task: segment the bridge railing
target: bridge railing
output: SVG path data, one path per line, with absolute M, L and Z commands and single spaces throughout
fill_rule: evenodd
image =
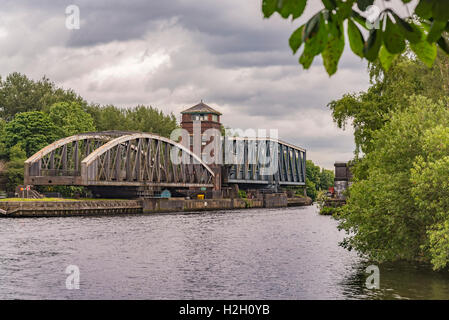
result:
M 40 175 L 43 176 L 81 176 L 81 170 L 70 170 L 50 169 L 41 169 L 40 171 Z

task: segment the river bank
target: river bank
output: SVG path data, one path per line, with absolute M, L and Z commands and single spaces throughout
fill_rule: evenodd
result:
M 46 201 L 43 199 L 36 201 L 0 201 L 0 217 L 8 218 L 19 217 L 47 217 L 80 216 L 129 214 L 150 213 L 183 212 L 223 210 L 230 210 L 252 208 L 277 208 L 291 206 L 303 206 L 312 204 L 310 198 L 288 198 L 283 194 L 266 194 L 262 198 L 250 199 L 237 198 L 233 199 L 196 199 L 174 198 L 157 198 L 130 200 L 74 200 Z

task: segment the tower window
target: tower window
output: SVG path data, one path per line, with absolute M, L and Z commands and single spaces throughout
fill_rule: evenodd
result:
M 218 116 L 216 115 L 212 115 L 212 121 L 217 122 L 218 122 Z
M 208 115 L 206 114 L 196 114 L 192 115 L 192 120 L 195 121 L 195 120 L 202 121 L 207 121 L 208 119 Z

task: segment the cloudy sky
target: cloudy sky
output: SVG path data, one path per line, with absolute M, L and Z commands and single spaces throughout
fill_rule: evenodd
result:
M 282 140 L 304 147 L 308 150 L 308 158 L 320 165 L 331 169 L 335 160 L 350 160 L 354 149 L 352 130 L 342 131 L 334 125 L 327 104 L 347 92 L 360 92 L 369 86 L 365 63 L 347 49 L 342 57 L 337 74 L 329 78 L 323 68 L 321 59 L 317 58 L 309 70 L 303 70 L 297 62 L 298 56 L 293 56 L 288 46 L 289 35 L 304 22 L 304 17 L 293 22 L 282 19 L 276 14 L 269 19 L 263 19 L 260 0 L 39 0 L 2 0 L 0 11 L 0 76 L 5 77 L 8 73 L 19 71 L 36 80 L 45 75 L 59 86 L 73 89 L 90 102 L 128 107 L 140 104 L 150 105 L 175 114 L 179 118 L 179 112 L 202 100 L 223 113 L 222 123 L 233 128 L 277 129 Z M 77 4 L 80 10 L 81 25 L 79 30 L 66 29 L 66 7 Z M 305 17 L 319 8 L 321 1 L 309 0 Z

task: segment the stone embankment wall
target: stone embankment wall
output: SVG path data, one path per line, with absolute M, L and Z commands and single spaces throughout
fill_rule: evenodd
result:
M 6 217 L 41 217 L 64 216 L 93 215 L 100 215 L 132 213 L 141 213 L 142 209 L 141 200 L 93 200 L 91 201 L 22 201 L 0 202 L 0 209 L 4 211 L 3 216 Z
M 259 199 L 215 199 L 193 200 L 188 200 L 172 198 L 170 199 L 148 199 L 142 200 L 143 208 L 143 213 L 152 212 L 182 212 L 212 210 L 223 210 L 249 208 L 259 208 L 263 207 L 263 200 Z
M 245 199 L 236 198 L 234 199 L 207 199 L 201 200 L 197 199 L 169 198 L 158 198 L 134 200 L 106 200 L 72 201 L 12 201 L 0 202 L 0 217 L 43 217 L 66 216 L 107 215 L 170 212 L 187 212 L 213 210 L 227 210 L 249 208 L 270 208 L 285 207 L 293 205 L 309 205 L 307 199 L 293 198 L 289 200 L 285 194 L 264 194 L 263 198 Z

